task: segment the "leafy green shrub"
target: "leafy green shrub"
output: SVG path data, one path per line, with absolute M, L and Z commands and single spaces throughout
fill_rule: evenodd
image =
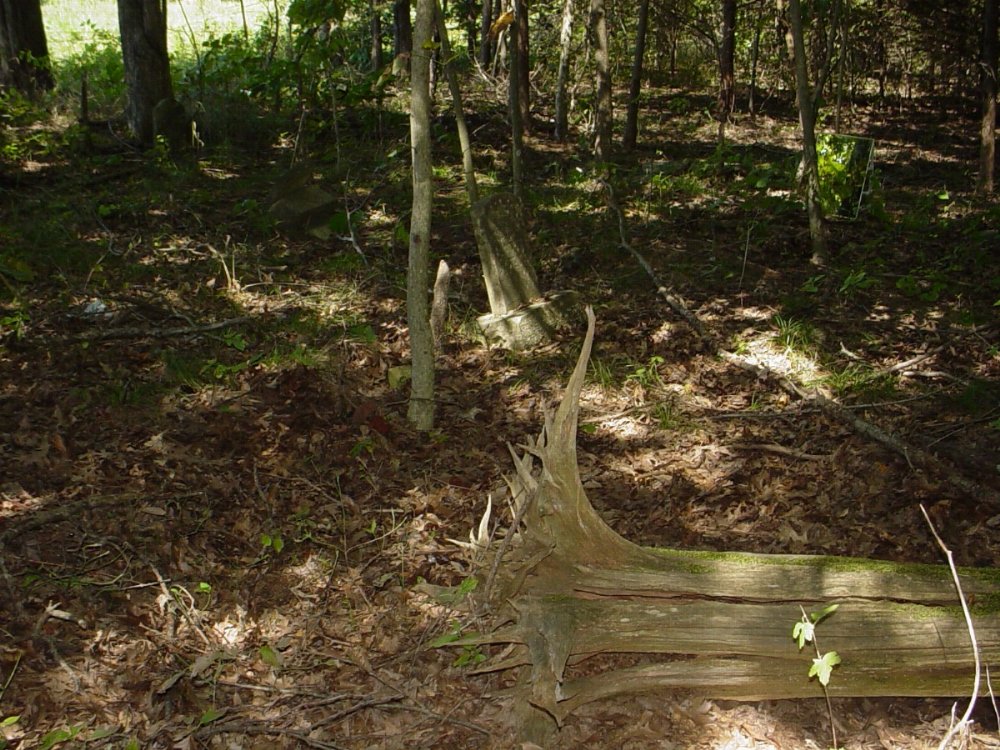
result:
M 74 32 L 74 42 L 80 45 L 78 51 L 54 62 L 54 73 L 58 90 L 68 95 L 78 95 L 83 80 L 87 81 L 88 103 L 92 112 L 117 113 L 121 108 L 124 97 L 124 67 L 119 36 L 115 33 L 97 28 L 88 22 L 85 26 L 87 39 L 79 32 Z
M 817 137 L 817 153 L 820 182 L 820 201 L 825 214 L 855 217 L 863 193 L 867 190 L 868 172 L 875 143 L 871 139 L 829 134 L 824 134 Z

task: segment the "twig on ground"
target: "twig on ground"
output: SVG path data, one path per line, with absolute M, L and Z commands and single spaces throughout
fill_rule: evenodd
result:
M 786 392 L 818 406 L 828 415 L 848 424 L 859 434 L 877 442 L 903 456 L 911 468 L 919 468 L 937 473 L 957 489 L 971 497 L 987 501 L 992 505 L 1000 506 L 1000 494 L 976 481 L 960 475 L 935 456 L 884 431 L 870 422 L 852 413 L 849 409 L 814 389 L 806 389 L 763 365 L 749 361 L 738 355 L 720 351 L 718 355 L 728 362 L 758 375 L 766 375 L 774 379 Z
M 774 443 L 735 443 L 728 446 L 728 447 L 740 450 L 760 451 L 773 453 L 803 460 L 824 460 L 829 456 L 808 453 L 790 448 Z
M 965 713 L 957 723 L 953 721 L 947 733 L 938 746 L 938 750 L 945 750 L 958 732 L 966 731 L 970 724 L 970 720 L 978 695 L 982 669 L 980 652 L 973 622 L 965 596 L 962 590 L 952 551 L 943 542 L 923 504 L 921 504 L 920 509 L 939 547 L 945 555 L 959 599 L 969 634 L 974 659 L 975 671 L 973 690 Z
M 275 735 L 293 738 L 308 747 L 324 750 L 344 750 L 343 746 L 315 739 L 309 736 L 311 730 L 297 730 L 269 725 L 261 721 L 241 720 L 222 723 L 214 723 L 197 730 L 193 736 L 200 740 L 205 740 L 212 736 L 220 734 L 242 734 L 254 736 L 269 735 Z
M 609 209 L 617 216 L 621 247 L 633 255 L 639 264 L 656 286 L 658 294 L 662 296 L 671 308 L 687 322 L 698 334 L 701 339 L 714 351 L 718 347 L 699 319 L 690 311 L 682 300 L 668 287 L 661 283 L 648 261 L 627 241 L 624 224 L 624 217 L 615 197 L 613 190 L 609 182 L 602 180 L 601 182 L 607 192 Z
M 242 325 L 253 320 L 253 316 L 241 316 L 207 324 L 161 329 L 133 326 L 102 330 L 91 331 L 71 336 L 57 337 L 57 341 L 67 342 L 94 341 L 133 338 L 164 338 L 208 332 L 232 326 Z

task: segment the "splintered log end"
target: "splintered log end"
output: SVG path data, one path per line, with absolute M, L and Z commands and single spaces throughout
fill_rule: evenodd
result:
M 548 432 L 548 442 L 553 443 L 556 451 L 572 450 L 575 464 L 575 450 L 579 403 L 592 348 L 596 323 L 596 319 L 592 307 L 588 305 L 585 310 L 587 318 L 587 332 L 576 365 L 568 383 L 562 400 Z

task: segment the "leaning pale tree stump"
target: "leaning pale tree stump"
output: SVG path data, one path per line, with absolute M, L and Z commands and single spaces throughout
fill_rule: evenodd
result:
M 564 292 L 542 296 L 530 257 L 523 207 L 513 194 L 500 192 L 472 204 L 472 219 L 491 311 L 476 320 L 487 338 L 511 349 L 527 349 L 549 340 L 557 330 L 567 326 L 574 307 L 578 309 L 574 293 Z
M 520 669 L 514 716 L 522 739 L 544 745 L 575 709 L 589 702 L 642 691 L 686 688 L 706 697 L 751 700 L 823 696 L 821 686 L 807 675 L 813 653 L 798 650 L 790 631 L 803 614 L 837 602 L 840 608 L 818 627 L 823 651 L 837 650 L 842 659 L 828 688 L 832 696 L 960 696 L 972 694 L 975 655 L 947 566 L 920 565 L 838 557 L 695 552 L 640 547 L 621 537 L 603 522 L 588 500 L 579 475 L 576 454 L 578 405 L 594 334 L 594 314 L 588 309 L 588 333 L 558 412 L 548 415 L 542 435 L 521 457 L 515 455 L 516 473 L 510 483 L 517 510 L 515 526 L 497 547 L 490 568 L 497 575 L 488 589 L 497 627 L 464 643 L 515 645 L 500 662 L 484 664 L 480 672 Z M 1000 659 L 1000 570 L 960 569 L 961 584 L 972 606 L 982 661 L 996 672 Z M 643 654 L 645 663 L 593 674 L 586 660 L 598 654 Z

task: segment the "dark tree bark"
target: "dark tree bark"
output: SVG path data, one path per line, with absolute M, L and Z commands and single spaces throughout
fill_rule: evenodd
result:
M 490 31 L 493 21 L 493 0 L 482 0 L 481 28 L 479 52 L 479 62 L 484 69 L 488 68 L 494 52 L 494 46 Z
M 9 86 L 29 95 L 41 89 L 50 89 L 55 85 L 49 66 L 47 43 L 42 17 L 40 0 L 0 0 L 0 85 Z
M 590 22 L 589 26 L 596 65 L 596 112 L 595 155 L 599 161 L 608 161 L 611 155 L 613 114 L 612 105 L 612 91 L 610 71 L 609 48 L 605 0 L 591 0 L 590 9 Z
M 167 47 L 167 0 L 118 0 L 119 25 L 122 45 L 127 96 L 126 109 L 126 119 L 135 137 L 145 146 L 153 145 L 154 137 L 154 109 L 161 100 L 173 98 Z
M 530 74 L 528 0 L 517 0 L 514 4 L 516 20 L 516 42 L 519 63 L 516 78 L 518 89 L 518 102 L 521 120 L 524 129 L 530 131 L 531 127 L 530 114 Z
M 637 142 L 639 101 L 643 71 L 643 60 L 645 52 L 646 42 L 649 0 L 640 0 L 633 62 L 630 80 L 630 85 L 625 128 L 623 138 L 623 145 L 625 149 L 633 149 Z
M 413 43 L 413 31 L 409 0 L 395 0 L 393 7 L 394 29 L 394 55 L 397 59 L 401 55 L 408 56 L 412 53 Z
M 520 23 L 518 19 L 520 14 L 519 9 L 524 0 L 514 0 L 514 21 L 511 26 L 508 40 L 510 45 L 510 68 L 508 80 L 508 102 L 512 136 L 511 164 L 512 168 L 512 189 L 515 197 L 520 201 L 523 196 L 523 136 L 526 122 L 521 101 L 522 92 L 520 83 L 521 79 L 520 72 L 524 64 L 521 54 L 521 46 L 515 38 L 519 36 L 518 29 Z
M 981 53 L 981 96 L 982 100 L 980 166 L 977 184 L 977 192 L 982 195 L 992 195 L 994 188 L 995 146 L 998 49 L 998 11 L 1000 0 L 985 0 L 983 19 L 983 35 Z
M 764 2 L 762 1 L 758 8 L 758 12 L 757 19 L 755 23 L 754 34 L 751 47 L 751 64 L 749 88 L 748 109 L 751 119 L 755 118 L 757 107 L 757 89 L 758 69 L 760 54 L 760 44 L 765 18 Z
M 737 6 L 736 0 L 721 0 L 722 19 L 720 28 L 719 63 L 720 81 L 717 105 L 717 111 L 720 122 L 726 122 L 734 110 L 735 106 L 735 33 Z

